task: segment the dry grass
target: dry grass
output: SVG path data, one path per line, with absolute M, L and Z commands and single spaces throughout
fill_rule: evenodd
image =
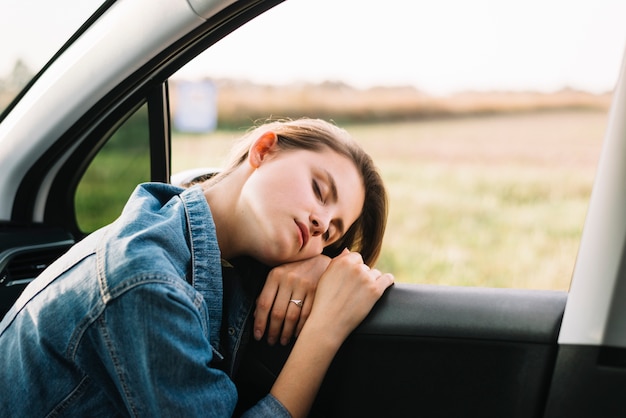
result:
M 382 171 L 391 196 L 389 227 L 379 265 L 381 269 L 393 271 L 400 281 L 460 285 L 554 289 L 567 289 L 570 282 L 606 122 L 606 114 L 599 112 L 564 111 L 532 114 L 514 114 L 373 126 L 353 126 L 349 129 L 375 157 Z
M 412 87 L 376 87 L 364 90 L 353 88 L 345 84 L 328 82 L 317 85 L 305 84 L 295 84 L 284 86 L 261 85 L 229 80 L 216 80 L 218 92 L 219 123 L 221 127 L 238 128 L 249 126 L 254 120 L 270 117 L 317 117 L 333 120 L 340 124 L 400 121 L 487 114 L 570 109 L 607 109 L 611 98 L 610 94 L 596 95 L 567 89 L 551 94 L 532 92 L 466 92 L 447 97 L 435 97 L 424 94 Z M 171 90 L 173 109 L 177 108 L 176 85 L 173 81 Z

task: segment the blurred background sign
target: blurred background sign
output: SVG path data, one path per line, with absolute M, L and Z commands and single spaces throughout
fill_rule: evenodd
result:
M 206 79 L 199 81 L 186 81 L 180 80 L 173 86 L 176 90 L 175 94 L 177 98 L 173 118 L 174 128 L 180 132 L 199 133 L 207 133 L 215 130 L 217 126 L 217 89 L 215 85 L 211 80 Z

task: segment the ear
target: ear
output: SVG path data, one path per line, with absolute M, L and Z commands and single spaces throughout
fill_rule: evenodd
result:
M 258 168 L 261 164 L 273 150 L 275 150 L 278 140 L 277 136 L 273 131 L 268 131 L 263 134 L 253 142 L 250 148 L 248 155 L 248 160 L 250 165 L 254 168 Z

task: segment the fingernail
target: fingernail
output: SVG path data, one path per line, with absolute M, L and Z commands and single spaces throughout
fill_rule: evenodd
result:
M 281 345 L 286 346 L 288 344 L 289 340 L 286 338 L 281 338 Z
M 254 337 L 257 341 L 261 340 L 261 339 L 263 335 L 262 331 L 259 329 L 255 329 L 254 332 Z

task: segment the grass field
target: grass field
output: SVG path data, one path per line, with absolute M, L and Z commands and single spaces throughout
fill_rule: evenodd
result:
M 399 282 L 548 289 L 567 289 L 570 281 L 607 119 L 606 112 L 581 110 L 505 114 L 420 121 L 361 125 L 344 125 L 374 157 L 381 170 L 390 194 L 390 217 L 382 255 L 378 264 L 379 269 L 393 272 Z M 221 165 L 223 158 L 220 153 L 228 149 L 230 142 L 237 134 L 232 132 L 215 132 L 209 137 L 177 134 L 173 146 L 173 172 L 193 167 Z

